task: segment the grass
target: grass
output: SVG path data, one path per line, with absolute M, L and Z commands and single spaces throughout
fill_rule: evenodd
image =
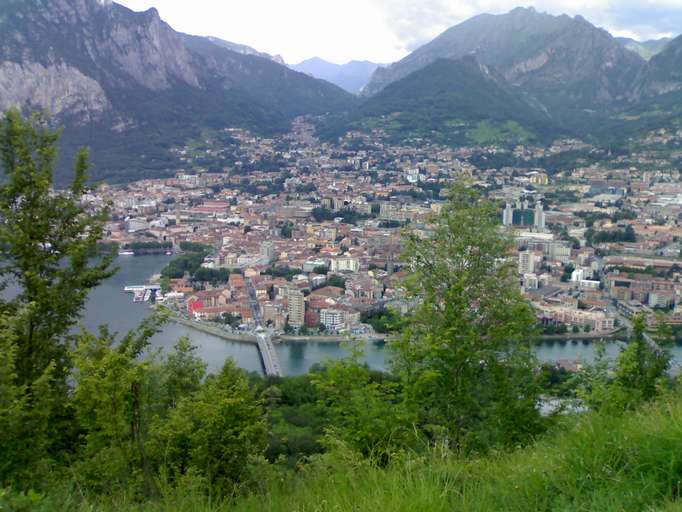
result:
M 624 418 L 587 416 L 565 431 L 546 438 L 529 448 L 467 461 L 451 456 L 408 457 L 399 459 L 386 469 L 380 469 L 351 457 L 338 455 L 312 465 L 293 485 L 289 483 L 273 487 L 265 496 L 254 496 L 237 503 L 234 509 L 243 512 L 263 510 L 307 512 L 364 511 L 521 511 L 682 511 L 682 501 L 677 501 L 682 484 L 682 401 L 671 400 Z
M 25 510 L 139 511 L 336 512 L 416 511 L 451 512 L 515 511 L 522 512 L 602 511 L 607 512 L 682 511 L 682 500 L 678 500 L 682 487 L 682 398 L 668 398 L 639 412 L 620 417 L 593 414 L 565 420 L 560 430 L 544 437 L 533 446 L 472 459 L 463 459 L 445 452 L 434 451 L 426 455 L 398 455 L 387 468 L 379 468 L 342 448 L 313 460 L 294 476 L 270 479 L 261 492 L 244 497 L 234 502 L 213 503 L 193 491 L 191 486 L 170 491 L 166 497 L 153 503 L 137 504 L 123 497 L 103 502 L 87 502 L 68 493 L 47 498 L 37 507 Z
M 531 134 L 520 125 L 513 121 L 508 121 L 504 123 L 498 123 L 486 121 L 482 121 L 477 124 L 475 128 L 467 132 L 467 137 L 473 142 L 479 145 L 514 140 L 521 142 L 525 142 L 531 138 Z

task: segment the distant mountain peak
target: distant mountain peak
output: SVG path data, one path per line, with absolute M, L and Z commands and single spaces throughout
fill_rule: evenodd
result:
M 644 41 L 639 41 L 631 38 L 619 37 L 615 39 L 627 49 L 636 53 L 646 60 L 651 60 L 656 55 L 662 52 L 673 38 L 663 38 Z
M 307 59 L 297 64 L 292 65 L 291 68 L 297 71 L 331 82 L 349 92 L 357 95 L 367 83 L 374 72 L 381 65 L 365 60 L 352 60 L 344 64 L 336 64 L 316 56 Z
M 556 16 L 521 7 L 501 15 L 479 15 L 450 28 L 397 63 L 376 71 L 362 94 L 368 96 L 376 94 L 388 85 L 407 76 L 440 58 L 458 59 L 473 52 L 481 63 L 495 68 L 512 84 L 535 96 L 548 107 L 560 105 L 568 109 L 598 109 L 612 101 L 624 98 L 633 79 L 645 65 L 645 60 L 626 50 L 605 31 L 594 26 L 582 17 Z M 589 82 L 595 87 L 584 87 Z
M 523 6 L 518 6 L 510 11 L 509 14 L 513 14 L 517 15 L 522 14 L 538 14 L 538 11 L 532 6 L 525 7 Z

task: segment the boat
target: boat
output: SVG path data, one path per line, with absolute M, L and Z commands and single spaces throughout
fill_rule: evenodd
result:
M 134 251 L 130 250 L 123 250 L 118 253 L 121 256 L 132 256 L 135 254 Z

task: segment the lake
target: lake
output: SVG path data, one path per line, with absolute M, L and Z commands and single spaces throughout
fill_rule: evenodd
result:
M 100 325 L 107 324 L 113 332 L 124 333 L 134 328 L 153 312 L 145 303 L 133 303 L 132 295 L 122 292 L 125 285 L 144 284 L 147 279 L 161 270 L 173 256 L 163 255 L 120 256 L 116 262 L 120 269 L 118 273 L 91 292 L 81 323 L 90 330 L 96 330 Z M 262 372 L 260 358 L 256 346 L 248 343 L 231 342 L 170 322 L 152 340 L 152 346 L 163 351 L 170 349 L 181 336 L 189 336 L 211 372 L 218 371 L 230 356 L 239 366 L 249 371 Z M 299 375 L 307 372 L 315 364 L 324 360 L 342 357 L 348 353 L 338 344 L 322 343 L 292 343 L 276 345 L 282 367 L 285 375 Z M 543 361 L 552 362 L 562 359 L 579 359 L 593 361 L 597 345 L 580 342 L 562 342 L 554 341 L 541 343 L 536 349 L 537 357 Z M 366 362 L 375 369 L 385 369 L 387 351 L 382 344 L 367 343 L 365 353 Z M 677 362 L 682 360 L 682 347 L 677 346 L 672 349 Z M 616 343 L 607 346 L 607 353 L 614 356 L 619 349 Z

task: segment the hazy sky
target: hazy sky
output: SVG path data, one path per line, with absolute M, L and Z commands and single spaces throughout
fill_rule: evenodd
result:
M 447 28 L 479 13 L 504 13 L 517 6 L 535 6 L 538 10 L 556 14 L 580 14 L 596 25 L 607 29 L 615 35 L 644 39 L 675 35 L 682 33 L 682 0 L 361 0 L 115 0 L 134 10 L 158 9 L 163 19 L 177 30 L 198 35 L 213 35 L 230 41 L 249 45 L 261 51 L 282 55 L 288 63 L 295 63 L 315 55 L 339 64 L 354 59 L 381 62 L 394 62 Z

